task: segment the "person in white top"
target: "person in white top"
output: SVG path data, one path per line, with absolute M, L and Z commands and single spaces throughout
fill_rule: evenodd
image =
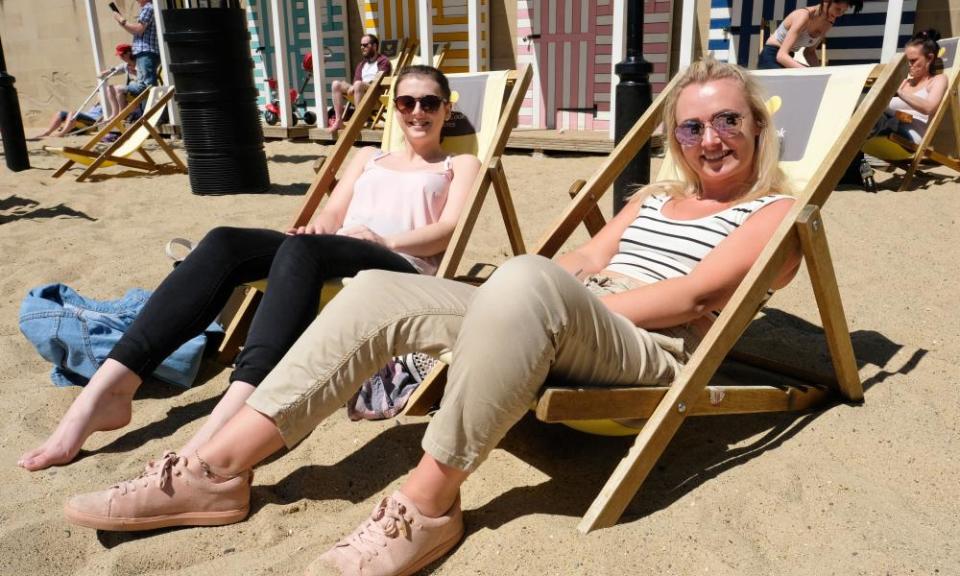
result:
M 608 271 L 628 229 L 647 226 L 641 208 L 651 196 L 668 196 L 660 212 L 675 225 L 665 245 L 686 238 L 702 221 L 788 190 L 777 162 L 779 144 L 759 87 L 745 70 L 707 57 L 684 71 L 664 111 L 668 144 L 682 170 L 684 182 L 666 182 L 644 187 L 591 241 L 553 261 L 530 254 L 506 261 L 481 287 L 436 277 L 368 270 L 357 275 L 315 320 L 231 420 L 193 454 L 169 456 L 139 481 L 71 499 L 66 508 L 70 521 L 103 529 L 127 530 L 178 524 L 226 524 L 248 513 L 252 467 L 281 448 L 299 443 L 325 418 L 334 413 L 369 374 L 398 352 L 453 353 L 444 397 L 423 438 L 424 455 L 396 492 L 381 499 L 362 525 L 320 557 L 307 574 L 380 575 L 414 574 L 452 549 L 464 537 L 459 488 L 529 408 L 548 376 L 595 385 L 671 383 L 687 358 L 680 335 L 665 332 L 706 318 L 726 304 L 795 203 L 791 198 L 772 199 L 726 230 L 686 273 L 656 281 Z M 785 259 L 774 285 L 788 283 L 801 263 L 797 249 Z M 390 477 L 371 459 L 368 474 Z
M 766 42 L 758 60 L 758 69 L 798 68 L 805 65 L 793 58 L 794 53 L 802 49 L 807 66 L 816 66 L 820 63 L 816 48 L 820 45 L 837 20 L 851 8 L 858 14 L 863 6 L 862 0 L 824 0 L 817 5 L 797 9 L 789 14 Z
M 940 48 L 938 42 L 940 35 L 935 29 L 928 29 L 916 33 L 906 44 L 904 51 L 909 67 L 908 77 L 902 81 L 884 114 L 875 126 L 872 135 L 898 134 L 917 144 L 921 141 L 926 132 L 929 117 L 936 112 L 947 90 L 947 76 L 937 72 L 937 58 Z
M 362 57 L 361 62 L 356 66 L 352 83 L 338 80 L 334 81 L 331 86 L 334 111 L 334 118 L 329 127 L 331 131 L 337 131 L 343 127 L 344 100 L 346 95 L 351 95 L 355 102 L 359 102 L 367 88 L 378 72 L 383 72 L 387 75 L 391 74 L 392 66 L 390 60 L 384 55 L 379 53 L 379 40 L 374 34 L 367 34 L 362 37 L 360 45 Z

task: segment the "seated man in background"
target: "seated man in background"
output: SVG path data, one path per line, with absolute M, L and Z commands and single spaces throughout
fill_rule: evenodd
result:
M 379 41 L 376 35 L 368 34 L 361 38 L 361 51 L 363 58 L 356 67 L 352 84 L 338 80 L 331 83 L 334 112 L 334 120 L 329 129 L 335 131 L 343 128 L 344 96 L 348 94 L 353 97 L 354 102 L 359 102 L 369 84 L 374 78 L 378 72 L 383 72 L 388 75 L 393 71 L 389 58 L 379 53 Z

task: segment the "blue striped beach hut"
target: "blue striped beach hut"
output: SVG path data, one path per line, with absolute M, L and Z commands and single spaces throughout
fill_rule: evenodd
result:
M 320 0 L 317 4 L 322 24 L 323 46 L 330 54 L 324 59 L 325 91 L 327 101 L 320 111 L 316 111 L 314 84 L 308 85 L 304 95 L 310 106 L 321 118 L 325 117 L 325 109 L 332 104 L 330 100 L 330 85 L 333 80 L 344 80 L 353 74 L 347 68 L 348 39 L 346 5 L 346 0 Z M 268 99 L 268 89 L 265 81 L 267 77 L 275 77 L 273 54 L 276 47 L 272 46 L 270 0 L 248 0 L 246 9 L 248 26 L 251 38 L 251 52 L 254 62 L 254 74 L 259 93 L 258 105 L 263 107 Z M 310 30 L 307 5 L 303 0 L 285 1 L 285 26 L 287 43 L 285 58 L 287 77 L 292 88 L 299 88 L 306 74 L 301 65 L 302 58 L 311 50 Z M 261 53 L 256 50 L 260 46 L 266 49 Z
M 755 69 L 761 47 L 760 39 L 761 22 L 766 21 L 779 25 L 787 14 L 798 8 L 816 5 L 819 1 L 793 0 L 711 0 L 710 25 L 707 49 L 719 59 Z M 828 64 L 855 64 L 879 62 L 889 2 L 868 0 L 859 14 L 848 13 L 841 18 L 826 37 Z M 897 46 L 902 46 L 912 34 L 914 26 L 917 0 L 904 0 Z

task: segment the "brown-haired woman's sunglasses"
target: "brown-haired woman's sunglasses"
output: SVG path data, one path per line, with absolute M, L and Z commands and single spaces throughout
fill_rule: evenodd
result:
M 432 113 L 438 110 L 446 100 L 438 96 L 429 94 L 421 97 L 415 97 L 407 95 L 395 96 L 394 103 L 397 109 L 402 113 L 412 113 L 415 109 L 418 102 L 421 110 L 426 113 Z

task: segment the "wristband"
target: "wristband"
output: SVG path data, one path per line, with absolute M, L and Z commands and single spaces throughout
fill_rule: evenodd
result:
M 121 26 L 125 26 L 127 24 L 127 20 L 126 19 L 122 19 L 120 22 Z

